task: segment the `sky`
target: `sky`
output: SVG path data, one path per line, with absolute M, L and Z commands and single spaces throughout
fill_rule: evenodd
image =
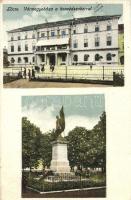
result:
M 104 95 L 102 94 L 97 94 L 93 95 L 64 95 L 36 96 L 23 96 L 22 99 L 22 116 L 27 118 L 31 121 L 29 122 L 33 123 L 40 128 L 43 133 L 45 133 L 55 129 L 56 125 L 56 116 L 59 115 L 59 111 L 63 105 L 65 116 L 65 121 L 66 125 L 65 128 L 64 135 L 67 135 L 69 131 L 78 126 L 84 127 L 90 130 L 96 125 L 103 111 L 105 111 L 105 102 Z
M 107 15 L 122 14 L 123 10 L 122 4 L 71 4 L 43 4 L 4 4 L 3 7 L 3 34 L 4 40 L 3 46 L 7 46 L 7 35 L 6 31 L 8 31 L 17 28 L 30 25 L 43 23 L 47 20 L 48 22 L 62 20 L 76 18 L 92 16 L 97 15 Z M 60 9 L 62 8 L 84 8 L 84 10 L 80 11 L 64 11 Z M 7 11 L 9 7 L 12 7 L 18 9 L 18 11 Z M 33 10 L 28 11 L 23 8 L 27 7 L 31 8 L 29 9 L 36 8 L 36 10 L 32 11 Z

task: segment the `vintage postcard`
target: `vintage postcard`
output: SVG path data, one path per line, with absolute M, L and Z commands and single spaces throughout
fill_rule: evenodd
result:
M 33 0 L 3 0 L 0 5 L 1 10 L 0 17 L 1 27 L 1 32 L 0 44 L 1 48 L 0 61 L 1 65 L 0 72 L 0 129 L 1 133 L 0 148 L 1 153 L 0 168 L 1 179 L 0 180 L 0 199 L 5 200 L 13 200 L 47 198 L 72 198 L 70 199 L 79 198 L 117 200 L 131 200 L 131 193 L 130 189 L 131 181 L 131 125 L 130 121 L 131 109 L 131 58 L 130 54 L 131 50 L 131 4 L 130 0 L 89 0 L 45 1 L 41 0 L 37 1 Z
M 3 31 L 5 39 L 3 43 L 3 75 L 4 87 L 9 88 L 34 88 L 57 87 L 87 87 L 124 86 L 124 28 L 123 5 L 122 3 L 114 4 L 94 3 L 92 4 L 86 3 L 84 4 L 12 4 L 3 4 Z

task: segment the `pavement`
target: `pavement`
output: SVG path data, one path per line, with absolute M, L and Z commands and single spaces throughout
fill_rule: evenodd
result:
M 22 193 L 22 197 L 25 198 L 81 198 L 79 197 L 85 198 L 89 197 L 91 198 L 106 197 L 106 189 L 96 189 L 92 190 L 86 190 L 74 191 L 76 190 L 72 191 L 65 191 L 65 192 L 63 191 L 58 193 L 52 192 L 54 193 L 50 193 L 42 194 L 36 193 L 32 191 L 23 191 Z
M 81 83 L 73 83 L 65 82 L 67 83 L 63 82 L 48 82 L 42 81 L 44 82 L 34 81 L 30 81 L 26 79 L 21 79 L 8 83 L 7 83 L 2 86 L 5 88 L 75 88 L 80 87 L 84 88 L 93 87 L 112 87 L 112 86 L 101 84 L 97 84 Z

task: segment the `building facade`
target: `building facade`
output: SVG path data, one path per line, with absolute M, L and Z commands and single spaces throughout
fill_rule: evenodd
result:
M 8 31 L 8 60 L 12 66 L 27 66 L 31 65 L 44 66 L 58 66 L 65 65 L 69 66 L 74 65 L 92 65 L 96 66 L 105 64 L 106 65 L 118 65 L 119 61 L 119 57 L 118 52 L 119 52 L 118 39 L 118 21 L 121 15 L 114 15 L 112 16 L 99 16 L 82 18 L 55 22 L 49 22 L 41 24 L 24 27 Z

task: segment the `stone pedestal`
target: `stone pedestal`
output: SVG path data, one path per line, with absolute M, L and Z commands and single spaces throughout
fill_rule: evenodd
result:
M 53 142 L 52 143 L 52 157 L 50 169 L 55 172 L 60 173 L 70 173 L 70 168 L 68 159 L 67 154 L 67 142 L 63 140 L 64 141 L 58 140 Z

